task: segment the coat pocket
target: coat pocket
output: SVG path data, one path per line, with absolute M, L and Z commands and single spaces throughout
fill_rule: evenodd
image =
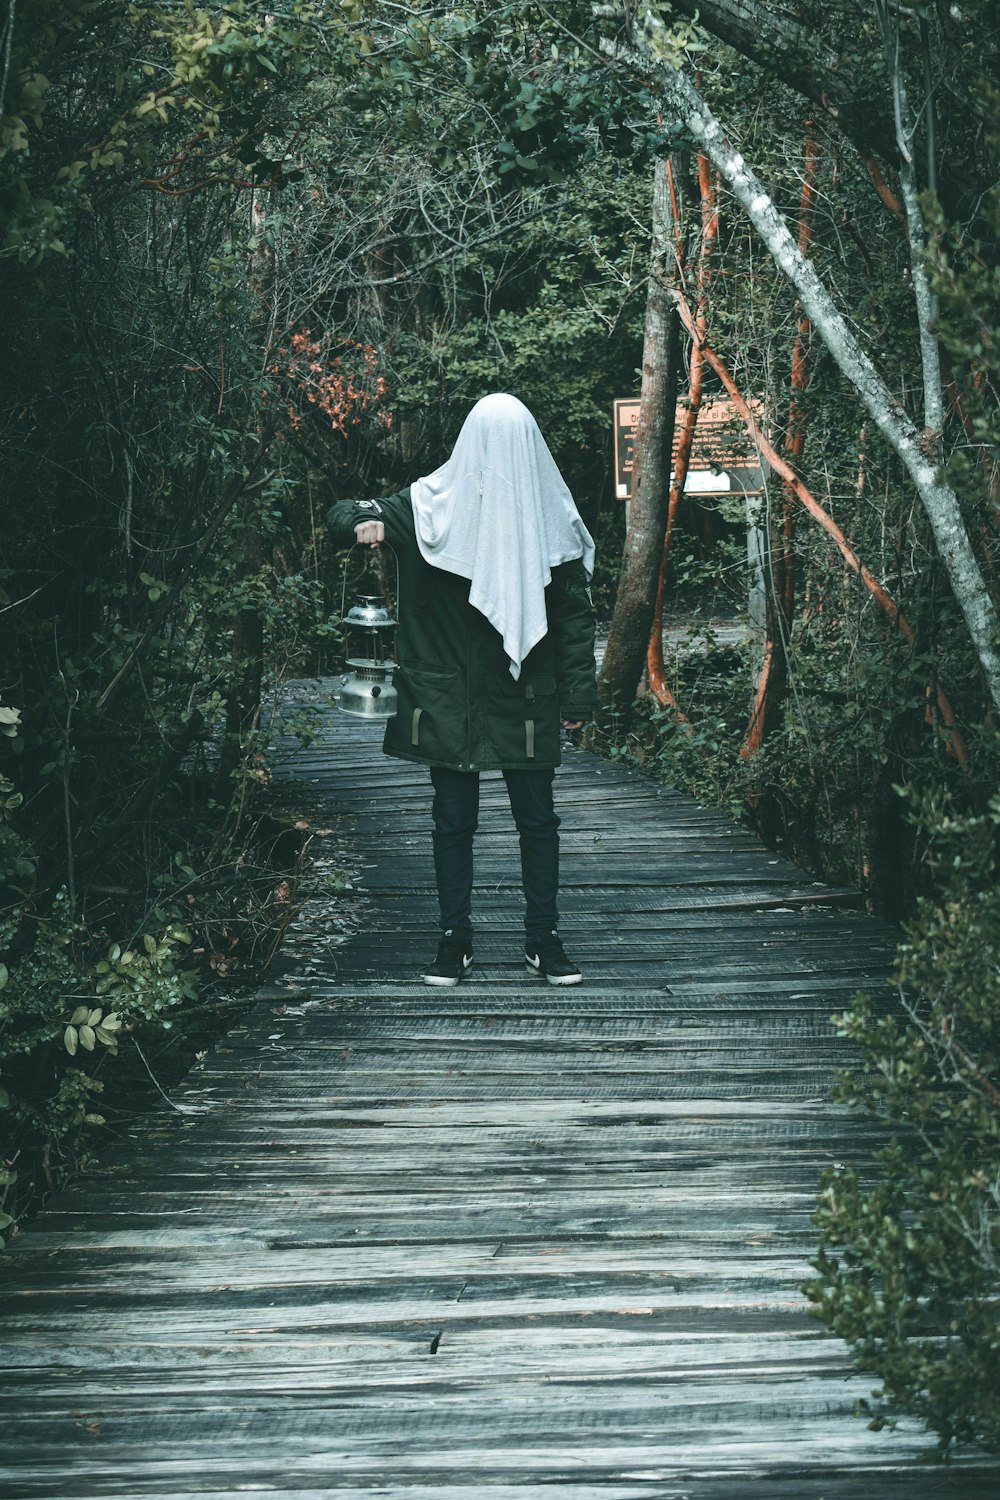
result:
M 385 748 L 432 762 L 454 763 L 461 759 L 461 720 L 457 700 L 457 672 L 409 666 L 397 668 L 393 679 L 398 695 L 397 715 L 387 728 Z
M 558 764 L 560 757 L 558 709 L 555 677 L 541 673 L 525 673 L 516 681 L 506 673 L 490 685 L 487 695 L 489 738 L 497 760 L 503 766 L 529 766 L 535 763 L 542 767 Z

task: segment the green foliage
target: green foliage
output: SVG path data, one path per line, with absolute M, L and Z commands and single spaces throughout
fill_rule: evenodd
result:
M 866 567 L 893 595 L 916 634 L 908 645 L 853 572 L 842 567 L 832 541 L 795 501 L 789 507 L 773 475 L 765 499 L 769 553 L 765 560 L 766 619 L 754 623 L 751 651 L 732 666 L 728 688 L 707 692 L 683 677 L 671 686 L 697 737 L 702 718 L 713 727 L 720 711 L 732 726 L 717 756 L 701 761 L 642 747 L 661 773 L 729 807 L 742 785 L 762 833 L 828 880 L 860 885 L 877 908 L 896 918 L 909 913 L 924 881 L 918 836 L 901 817 L 893 783 L 951 786 L 959 774 L 959 748 L 944 721 L 940 689 L 956 716 L 970 761 L 964 803 L 980 810 L 995 783 L 996 757 L 988 738 L 976 729 L 987 704 L 963 621 L 945 584 L 911 489 L 813 334 L 806 337 L 808 389 L 792 391 L 789 380 L 798 318 L 787 284 L 765 258 L 722 193 L 722 228 L 712 264 L 707 310 L 710 342 L 736 376 L 740 389 L 762 401 L 768 434 L 782 452 L 793 405 L 803 425 L 805 452 L 795 465 Z M 945 457 L 991 589 L 997 594 L 995 561 L 997 432 L 996 190 L 976 200 L 976 232 L 925 204 L 936 227 L 931 257 L 941 309 L 937 325 L 956 397 L 945 431 Z M 905 240 L 876 199 L 859 161 L 837 150 L 817 130 L 816 189 L 828 208 L 814 214 L 810 257 L 895 389 L 909 391 L 913 415 L 920 421 L 918 346 Z M 724 116 L 745 122 L 740 144 L 793 224 L 799 212 L 805 136 L 800 101 L 779 81 L 766 80 L 743 60 L 706 57 L 705 91 Z M 667 586 L 667 614 L 700 605 L 705 589 L 688 569 L 689 542 L 722 575 L 720 506 L 683 502 Z M 739 759 L 766 635 L 780 646 L 764 745 L 740 765 Z M 984 90 L 964 74 L 979 132 L 969 170 L 995 183 L 995 153 L 987 125 L 998 107 L 994 91 Z M 747 621 L 746 595 L 713 605 L 722 619 Z M 878 56 L 867 56 L 861 73 L 887 88 Z M 949 117 L 937 141 L 951 146 L 965 127 Z M 786 546 L 791 554 L 791 614 L 784 618 Z M 662 723 L 671 747 L 680 743 L 668 716 Z
M 928 858 L 938 883 L 935 895 L 921 898 L 899 949 L 896 974 L 906 1015 L 880 1014 L 864 994 L 837 1023 L 865 1055 L 865 1070 L 842 1080 L 838 1095 L 901 1133 L 879 1152 L 880 1179 L 874 1184 L 852 1167 L 833 1168 L 824 1175 L 817 1220 L 822 1238 L 816 1276 L 807 1289 L 820 1317 L 851 1345 L 860 1364 L 880 1377 L 874 1423 L 899 1406 L 920 1416 L 938 1435 L 942 1450 L 965 1440 L 1000 1448 L 1000 1396 L 995 1377 L 1000 1347 L 1000 889 L 996 879 L 1000 796 L 980 815 L 960 814 L 941 792 L 927 792 L 914 800 L 914 817 L 929 836 Z
M 533 4 L 471 4 L 411 13 L 406 19 L 376 3 L 362 10 L 383 44 L 378 86 L 373 82 L 367 98 L 373 107 L 383 109 L 391 97 L 395 125 L 420 143 L 439 170 L 452 171 L 489 158 L 492 177 L 506 190 L 562 180 L 594 159 L 603 150 L 632 155 L 636 141 L 630 100 L 599 58 L 600 33 L 591 5 L 562 4 L 556 25 L 546 7 Z M 663 130 L 651 129 L 650 144 L 663 145 Z
M 330 52 L 353 54 L 341 8 L 332 3 L 296 3 L 288 14 L 267 20 L 246 0 L 196 6 L 156 0 L 106 8 L 95 0 L 35 0 L 17 13 L 0 124 L 0 253 L 35 269 L 49 256 L 73 253 L 79 216 L 101 214 L 108 202 L 134 192 L 138 183 L 172 194 L 295 180 L 300 168 L 274 140 L 283 109 L 276 83 L 303 85 L 314 70 L 314 37 L 321 26 Z M 74 96 L 74 131 L 68 129 L 60 108 L 68 92 Z
M 675 707 L 660 707 L 652 697 L 642 700 L 627 722 L 611 726 L 605 751 L 611 759 L 620 759 L 638 767 L 662 784 L 682 788 L 699 801 L 715 806 L 737 821 L 746 817 L 747 770 L 738 753 L 745 712 L 746 651 L 721 643 L 711 620 L 700 629 L 684 630 L 676 651 L 667 650 L 668 669 L 673 692 L 691 714 L 680 717 Z
M 286 137 L 286 100 L 273 81 L 306 87 L 316 8 L 299 6 L 293 23 L 267 28 L 249 6 L 40 4 L 18 9 L 5 109 L 23 123 L 0 136 L 0 226 L 5 324 L 15 350 L 0 381 L 4 417 L 5 627 L 4 696 L 21 707 L 0 709 L 0 937 L 4 982 L 0 1000 L 3 1142 L 5 1213 L 21 1214 L 38 1186 L 54 1186 L 85 1156 L 101 1123 L 90 1096 L 109 1079 L 128 1079 L 133 1039 L 158 1047 L 205 981 L 250 965 L 274 884 L 246 848 L 254 798 L 264 781 L 256 738 L 265 658 L 274 680 L 321 646 L 330 626 L 309 506 L 294 507 L 271 415 L 260 407 L 263 325 L 246 271 L 257 252 L 236 194 L 265 181 L 273 192 L 299 164 L 264 158 Z M 257 664 L 234 660 L 236 621 L 260 618 Z M 212 894 L 224 868 L 234 909 L 220 917 Z M 35 72 L 44 75 L 30 114 L 24 108 Z M 236 747 L 222 775 L 218 741 Z
M 0 1183 L 6 1199 L 24 1178 L 12 1165 L 26 1139 L 46 1163 L 47 1174 L 54 1180 L 56 1152 L 68 1167 L 80 1159 L 88 1133 L 105 1121 L 92 1107 L 92 1096 L 104 1087 L 96 1075 L 107 1056 L 116 1056 L 120 1038 L 144 1022 L 170 1028 L 166 1012 L 197 995 L 197 975 L 187 956 L 192 940 L 183 927 L 168 923 L 159 936 L 146 931 L 136 949 L 114 942 L 98 957 L 94 952 L 95 938 L 74 915 L 65 888 L 48 897 L 39 886 L 39 852 L 19 828 L 26 818 L 9 777 L 0 777 L 2 821 L 0 825 L 0 886 L 6 894 L 0 917 L 0 1033 L 0 1104 L 6 1165 L 0 1171 Z M 16 728 L 14 710 L 3 710 L 5 729 Z M 0 1228 L 9 1227 L 16 1217 L 3 1211 Z
M 296 2 L 270 17 L 242 0 L 198 6 L 166 0 L 109 6 L 84 0 L 42 0 L 18 9 L 0 142 L 0 288 L 9 348 L 0 382 L 6 562 L 0 601 L 9 630 L 0 721 L 0 856 L 10 895 L 0 915 L 4 970 L 0 1055 L 6 1099 L 3 1158 L 19 1162 L 3 1209 L 21 1213 L 36 1182 L 56 1186 L 101 1129 L 91 1094 L 127 1076 L 134 1040 L 155 1052 L 180 1025 L 198 986 L 246 973 L 290 911 L 251 847 L 258 799 L 270 782 L 260 729 L 288 672 L 323 670 L 338 638 L 318 519 L 335 496 L 401 482 L 434 465 L 469 404 L 493 386 L 517 386 L 535 407 L 592 511 L 606 486 L 610 391 L 628 388 L 636 360 L 632 264 L 642 243 L 616 193 L 631 147 L 620 113 L 603 132 L 588 125 L 584 55 L 543 58 L 515 19 L 433 7 L 434 34 L 393 6 Z M 308 737 L 315 725 L 301 713 L 283 727 Z M 560 175 L 586 162 L 586 179 Z
M 938 201 L 928 194 L 923 201 L 929 228 L 929 266 L 932 286 L 939 301 L 938 337 L 947 362 L 956 411 L 965 441 L 954 445 L 948 456 L 946 475 L 963 499 L 972 527 L 988 533 L 997 523 L 996 471 L 1000 460 L 1000 412 L 997 405 L 1000 388 L 1000 264 L 996 248 L 1000 241 L 1000 190 L 995 183 L 1000 160 L 1000 86 L 982 80 L 975 91 L 974 100 L 983 124 L 984 152 L 994 183 L 978 202 L 974 226 L 949 221 Z
M 412 434 L 416 428 L 429 463 L 451 442 L 470 405 L 489 389 L 508 389 L 521 397 L 535 414 L 588 521 L 593 521 L 612 490 L 610 438 L 611 395 L 628 393 L 633 386 L 641 316 L 641 242 L 619 198 L 626 181 L 637 195 L 647 192 L 643 175 L 603 158 L 581 170 L 571 202 L 548 204 L 543 198 L 526 221 L 514 224 L 500 243 L 486 245 L 457 258 L 424 289 L 424 317 L 398 329 L 387 352 L 395 396 L 395 431 Z

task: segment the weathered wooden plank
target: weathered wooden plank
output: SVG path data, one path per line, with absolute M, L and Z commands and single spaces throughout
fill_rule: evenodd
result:
M 560 1123 L 555 1131 L 547 1115 L 533 1108 L 518 1119 L 502 1125 L 477 1120 L 460 1158 L 468 1164 L 482 1160 L 496 1166 L 542 1153 L 549 1164 L 578 1160 L 615 1166 L 651 1156 L 666 1169 L 672 1162 L 706 1156 L 772 1161 L 780 1173 L 784 1159 L 850 1150 L 859 1140 L 869 1145 L 873 1133 L 859 1122 L 834 1117 L 820 1136 L 816 1116 L 776 1117 L 749 1133 L 746 1120 L 647 1116 Z M 254 1124 L 212 1119 L 209 1131 L 132 1134 L 127 1156 L 106 1166 L 101 1177 L 152 1171 L 167 1161 L 180 1170 L 190 1161 L 211 1172 L 216 1161 L 232 1161 L 237 1150 L 244 1169 L 257 1166 L 286 1175 L 300 1163 L 302 1171 L 313 1173 L 318 1162 L 338 1161 L 346 1171 L 356 1159 L 362 1169 L 380 1162 L 424 1163 L 428 1172 L 455 1160 L 453 1112 L 446 1108 L 443 1121 L 416 1131 L 383 1114 L 379 1120 L 334 1111 L 319 1121 L 295 1112 Z
M 513 1484 L 492 1480 L 486 1490 L 479 1470 L 463 1477 L 452 1469 L 450 1479 L 413 1476 L 399 1482 L 390 1470 L 372 1476 L 357 1489 L 349 1477 L 336 1486 L 339 1500 L 370 1500 L 373 1492 L 386 1500 L 485 1500 L 550 1500 L 554 1484 L 563 1500 L 650 1500 L 738 1500 L 759 1490 L 756 1477 L 736 1474 L 676 1477 L 661 1467 L 634 1468 L 632 1478 L 617 1479 L 596 1462 L 587 1465 L 569 1464 L 541 1485 L 525 1479 Z M 821 1493 L 810 1485 L 810 1479 L 797 1468 L 774 1469 L 769 1494 L 777 1500 L 871 1500 L 874 1493 L 886 1500 L 957 1500 L 951 1475 L 901 1464 L 897 1469 L 882 1465 L 859 1465 L 848 1473 L 826 1467 Z M 212 1496 L 233 1494 L 245 1476 L 237 1465 L 228 1479 L 223 1466 L 215 1466 L 201 1478 L 198 1490 L 173 1487 L 173 1500 L 209 1500 Z M 276 1481 L 285 1500 L 313 1500 L 330 1491 L 317 1487 L 318 1482 L 297 1473 L 279 1475 Z M 995 1500 L 995 1480 L 965 1469 L 961 1500 Z M 43 1500 L 72 1500 L 81 1493 L 73 1486 L 78 1476 L 69 1474 L 63 1490 L 33 1488 L 23 1494 Z M 133 1484 L 153 1484 L 155 1488 L 113 1489 L 119 1500 L 141 1500 L 160 1491 L 157 1480 L 136 1472 Z M 265 1476 L 260 1488 L 267 1493 L 277 1493 Z
M 680 1500 L 737 1500 L 759 1493 L 759 1478 L 736 1473 L 680 1475 L 655 1464 L 605 1467 L 596 1456 L 591 1462 L 567 1461 L 561 1469 L 551 1466 L 543 1483 L 522 1477 L 510 1484 L 504 1476 L 484 1484 L 480 1467 L 464 1475 L 452 1466 L 432 1476 L 412 1475 L 400 1480 L 391 1466 L 356 1479 L 345 1475 L 335 1486 L 340 1500 L 370 1500 L 374 1493 L 387 1500 L 485 1500 L 550 1500 L 555 1485 L 562 1500 Z M 957 1500 L 952 1476 L 902 1463 L 897 1467 L 862 1463 L 848 1471 L 827 1465 L 821 1491 L 805 1472 L 791 1466 L 770 1469 L 768 1494 L 778 1500 L 870 1500 L 875 1494 L 888 1500 Z M 82 1495 L 114 1494 L 120 1500 L 141 1500 L 162 1492 L 157 1475 L 138 1463 L 127 1478 L 102 1469 L 94 1484 L 114 1483 L 114 1488 L 78 1489 L 79 1473 L 71 1470 L 54 1489 L 37 1480 L 17 1492 L 25 1500 L 77 1500 Z M 175 1477 L 170 1493 L 174 1500 L 206 1500 L 247 1490 L 246 1474 L 237 1461 L 229 1468 L 223 1463 L 210 1465 L 200 1475 Z M 281 1472 L 258 1472 L 253 1488 L 291 1500 L 313 1500 L 332 1491 L 322 1479 L 297 1463 Z M 995 1479 L 965 1469 L 961 1500 L 995 1500 Z M 196 1482 L 198 1489 L 184 1487 Z

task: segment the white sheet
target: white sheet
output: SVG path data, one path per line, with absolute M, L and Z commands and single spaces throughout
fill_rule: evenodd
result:
M 501 634 L 513 678 L 519 678 L 523 660 L 547 631 L 544 592 L 554 566 L 582 557 L 588 579 L 593 573 L 594 543 L 531 413 L 516 397 L 498 392 L 481 399 L 467 416 L 449 459 L 434 472 L 415 481 L 410 488 L 418 546 L 430 566 L 470 579 L 470 601 Z

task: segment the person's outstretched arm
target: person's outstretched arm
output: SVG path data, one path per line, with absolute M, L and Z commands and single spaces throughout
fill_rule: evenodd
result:
M 325 519 L 331 543 L 336 547 L 348 547 L 356 542 L 376 548 L 384 541 L 396 546 L 403 544 L 413 532 L 412 512 L 408 488 L 382 499 L 346 500 L 337 502 L 328 511 Z

